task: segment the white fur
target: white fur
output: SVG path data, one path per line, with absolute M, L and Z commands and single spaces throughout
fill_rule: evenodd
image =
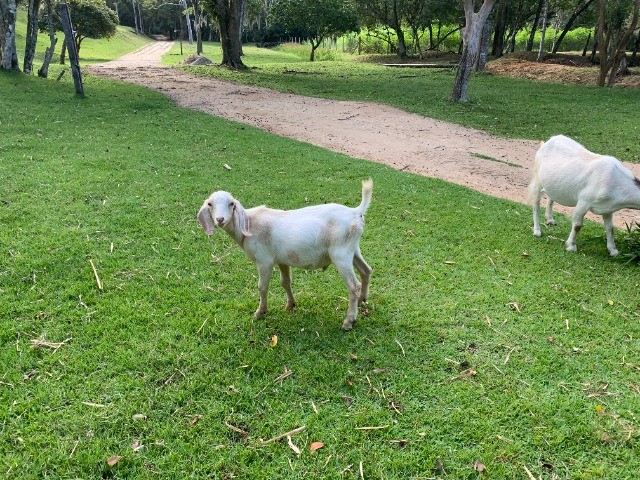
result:
M 213 234 L 215 225 L 221 227 L 241 246 L 248 258 L 256 264 L 259 275 L 260 304 L 255 313 L 256 318 L 262 317 L 267 311 L 267 292 L 271 275 L 275 265 L 279 266 L 281 283 L 287 294 L 286 311 L 292 310 L 296 303 L 291 289 L 291 267 L 310 269 L 325 268 L 333 263 L 345 282 L 349 291 L 349 307 L 342 329 L 350 330 L 357 315 L 358 306 L 367 299 L 371 269 L 362 256 L 359 247 L 360 238 L 364 230 L 364 215 L 371 202 L 373 184 L 371 179 L 362 182 L 362 203 L 356 208 L 350 208 L 343 205 L 333 204 L 318 205 L 289 211 L 277 210 L 261 206 L 245 210 L 240 203 L 227 192 L 221 191 L 214 192 L 204 203 L 198 213 L 198 219 L 207 233 Z M 360 276 L 362 283 L 358 282 L 354 272 L 354 265 Z
M 555 225 L 552 211 L 554 202 L 567 206 L 575 207 L 572 214 L 572 230 L 565 244 L 568 251 L 576 251 L 576 237 L 582 225 L 585 214 L 590 211 L 603 217 L 607 241 L 607 249 L 612 257 L 618 254 L 615 244 L 613 229 L 613 213 L 624 208 L 640 209 L 640 183 L 634 176 L 620 161 L 613 157 L 592 153 L 575 141 L 559 134 L 542 144 L 535 157 L 534 175 L 529 187 L 529 198 L 533 204 L 534 236 L 541 236 L 539 216 L 541 194 L 546 193 L 548 200 L 545 217 L 547 225 Z

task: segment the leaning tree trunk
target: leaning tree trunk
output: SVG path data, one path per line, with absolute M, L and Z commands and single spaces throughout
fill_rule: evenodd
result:
M 592 4 L 594 0 L 588 0 L 575 12 L 574 12 L 567 22 L 563 30 L 560 35 L 557 39 L 553 46 L 552 53 L 557 53 L 560 45 L 568 32 L 572 27 L 576 19 Z
M 16 19 L 17 7 L 16 0 L 0 0 L 0 69 L 13 70 L 19 70 L 19 66 L 17 54 L 15 38 L 16 32 Z
M 27 27 L 26 43 L 24 56 L 23 71 L 28 74 L 32 74 L 33 61 L 35 54 L 38 32 L 38 14 L 40 7 L 40 0 L 29 0 L 28 8 Z
M 536 11 L 536 15 L 534 20 L 532 24 L 532 29 L 529 37 L 526 44 L 526 51 L 530 53 L 533 49 L 533 46 L 537 29 L 537 28 L 543 7 L 544 0 L 540 0 Z
M 38 76 L 44 78 L 48 78 L 48 68 L 54 53 L 57 42 L 57 39 L 55 35 L 56 31 L 55 25 L 53 19 L 53 11 L 52 0 L 45 0 L 46 4 L 48 29 L 50 42 L 50 46 L 46 48 L 42 67 L 38 71 Z
M 462 31 L 463 45 L 462 56 L 458 68 L 451 96 L 451 101 L 468 101 L 468 83 L 477 56 L 479 52 L 480 39 L 484 25 L 487 20 L 496 0 L 484 0 L 483 5 L 477 13 L 474 13 L 473 0 L 464 0 L 465 21 L 466 19 L 465 27 Z
M 240 42 L 239 31 L 241 18 L 242 0 L 214 0 L 213 7 L 218 22 L 222 51 L 222 64 L 234 69 L 246 68 L 241 59 L 242 51 Z

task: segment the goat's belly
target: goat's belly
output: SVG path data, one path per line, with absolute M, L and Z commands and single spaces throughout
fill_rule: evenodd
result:
M 286 254 L 278 258 L 278 263 L 288 265 L 297 268 L 311 270 L 328 267 L 331 263 L 331 261 L 328 255 L 305 255 L 295 251 L 287 251 Z

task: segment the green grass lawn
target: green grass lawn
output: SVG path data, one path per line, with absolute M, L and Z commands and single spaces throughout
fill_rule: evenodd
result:
M 455 71 L 451 69 L 406 69 L 359 62 L 357 56 L 341 55 L 341 61 L 310 62 L 299 57 L 297 48 L 292 51 L 263 49 L 248 45 L 244 49 L 243 61 L 250 68 L 244 71 L 234 71 L 216 66 L 208 67 L 181 67 L 192 72 L 241 83 L 264 86 L 286 92 L 312 96 L 348 100 L 373 101 L 392 105 L 407 111 L 480 129 L 502 136 L 543 140 L 560 133 L 575 138 L 593 151 L 614 155 L 623 160 L 640 163 L 640 145 L 638 141 L 638 118 L 636 106 L 640 101 L 640 91 L 633 89 L 585 87 L 536 82 L 481 74 L 472 77 L 470 83 L 470 102 L 463 104 L 449 102 Z M 205 44 L 204 55 L 216 63 L 222 61 L 219 45 Z M 166 63 L 177 63 L 181 58 L 177 44 L 166 57 Z M 184 43 L 183 55 L 195 53 L 195 47 Z
M 538 478 L 633 479 L 640 470 L 640 333 L 637 267 L 608 258 L 602 226 L 587 222 L 580 235 L 577 255 L 564 252 L 563 240 L 570 229 L 566 217 L 534 239 L 529 207 L 488 197 L 465 188 L 334 153 L 172 105 L 168 99 L 139 87 L 88 77 L 86 99 L 75 98 L 69 84 L 4 73 L 0 75 L 0 331 L 0 476 L 4 478 L 359 478 L 361 468 L 365 478 L 526 478 L 525 466 Z M 293 273 L 298 306 L 292 314 L 284 312 L 285 295 L 275 278 L 269 293 L 270 312 L 264 321 L 251 318 L 258 300 L 256 269 L 221 230 L 207 238 L 194 216 L 211 190 L 228 189 L 247 207 L 264 204 L 283 209 L 333 201 L 355 206 L 360 202 L 361 178 L 373 177 L 375 194 L 360 247 L 374 269 L 369 304 L 349 334 L 340 329 L 347 305 L 347 292 L 336 270 Z M 260 442 L 303 425 L 307 429 L 291 438 L 300 456 L 283 441 L 261 446 Z M 345 73 L 345 89 L 367 77 L 363 72 L 355 80 Z M 241 77 L 277 76 L 266 68 Z M 612 98 L 634 92 L 593 91 Z M 94 265 L 105 290 L 99 291 L 90 262 Z M 449 108 L 462 112 L 474 111 L 478 104 Z M 483 78 L 475 78 L 474 92 L 482 92 Z M 311 453 L 312 441 L 325 445 Z

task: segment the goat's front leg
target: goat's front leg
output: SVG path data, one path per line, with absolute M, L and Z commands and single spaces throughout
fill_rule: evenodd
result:
M 614 231 L 613 224 L 613 212 L 608 214 L 604 214 L 603 218 L 607 241 L 607 248 L 611 256 L 617 256 L 619 252 L 616 248 L 615 243 Z
M 287 295 L 287 303 L 285 309 L 290 312 L 295 307 L 296 303 L 291 287 L 291 268 L 289 265 L 279 264 L 280 274 L 280 282 L 285 291 Z
M 353 263 L 359 274 L 362 282 L 358 301 L 358 305 L 362 305 L 367 300 L 368 296 L 370 280 L 370 276 L 373 269 L 366 263 L 358 247 L 355 253 Z
M 355 320 L 357 316 L 358 306 L 358 299 L 360 291 L 360 285 L 355 275 L 353 268 L 352 261 L 344 261 L 340 260 L 339 262 L 334 262 L 348 289 L 349 295 L 349 304 L 348 311 L 342 326 L 343 330 L 347 331 L 352 329 Z
M 267 295 L 269 284 L 273 269 L 273 264 L 259 264 L 257 265 L 259 277 L 258 283 L 258 287 L 260 295 L 260 301 L 258 309 L 255 311 L 254 316 L 256 318 L 262 318 L 266 314 L 267 310 Z
M 587 212 L 589 208 L 588 205 L 583 202 L 578 202 L 572 214 L 572 227 L 571 232 L 568 238 L 565 243 L 566 250 L 574 252 L 577 251 L 576 238 L 578 234 L 582 227 L 584 217 Z

